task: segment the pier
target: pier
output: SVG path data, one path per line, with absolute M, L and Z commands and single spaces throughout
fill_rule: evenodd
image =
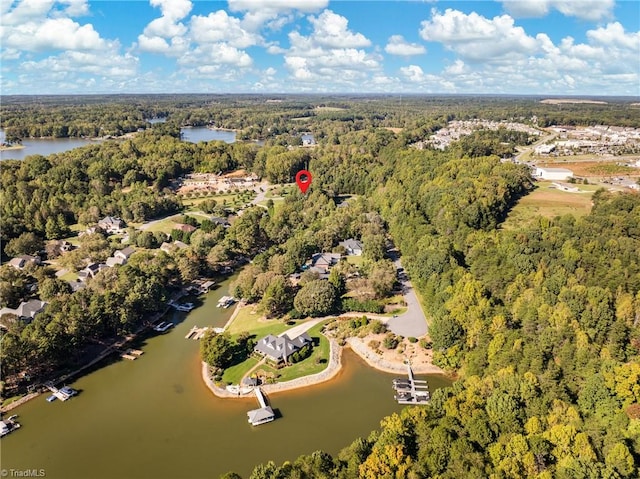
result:
M 206 327 L 200 328 L 197 326 L 195 326 L 191 328 L 191 330 L 185 335 L 185 339 L 188 339 L 199 340 L 203 337 L 205 333 L 209 328 L 210 327 Z
M 396 395 L 394 397 L 399 404 L 423 404 L 430 400 L 430 395 L 427 381 L 415 379 L 413 372 L 409 363 L 407 363 L 407 367 L 408 379 L 398 378 L 393 380 L 393 387 L 396 391 Z
M 258 401 L 261 408 L 259 409 L 252 410 L 247 413 L 248 418 L 248 422 L 254 426 L 263 424 L 269 422 L 273 421 L 275 419 L 275 415 L 271 407 L 268 406 L 265 398 L 260 388 L 256 387 L 254 390 Z

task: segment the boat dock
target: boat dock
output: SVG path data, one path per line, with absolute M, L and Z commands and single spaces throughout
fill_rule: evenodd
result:
M 185 337 L 185 339 L 189 339 L 198 340 L 202 338 L 207 330 L 210 328 L 208 327 L 199 328 L 198 326 L 194 326 L 190 330 Z
M 407 364 L 408 379 L 398 378 L 393 380 L 393 387 L 396 391 L 396 395 L 394 397 L 399 404 L 423 404 L 430 400 L 430 395 L 427 381 L 415 379 L 411 366 Z
M 217 307 L 227 308 L 231 306 L 232 304 L 236 302 L 235 298 L 230 296 L 223 296 L 219 301 L 217 305 Z
M 64 387 L 60 389 L 57 388 L 50 383 L 48 383 L 44 386 L 52 392 L 52 396 L 62 401 L 65 401 L 77 394 L 77 391 L 73 389 L 68 387 Z
M 131 349 L 127 349 L 126 351 L 121 353 L 120 356 L 123 358 L 131 360 L 135 360 L 143 354 L 143 350 Z
M 263 424 L 269 422 L 273 421 L 275 419 L 275 415 L 271 407 L 268 406 L 265 398 L 260 388 L 256 387 L 254 390 L 258 401 L 261 407 L 260 409 L 252 410 L 247 413 L 248 418 L 248 422 L 254 426 Z

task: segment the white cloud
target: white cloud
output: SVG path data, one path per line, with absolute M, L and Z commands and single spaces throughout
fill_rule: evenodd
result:
M 106 80 L 110 78 L 129 78 L 136 75 L 138 67 L 138 59 L 129 53 L 122 54 L 119 41 L 106 39 L 99 34 L 91 23 L 81 23 L 71 18 L 89 15 L 89 6 L 87 0 L 23 0 L 15 2 L 2 2 L 0 20 L 0 40 L 2 44 L 2 60 L 10 64 L 3 64 L 3 71 L 10 72 L 18 85 L 32 85 L 41 92 L 61 91 L 60 85 L 66 84 L 75 85 L 87 84 L 90 74 Z M 38 54 L 46 54 L 44 58 Z
M 138 49 L 143 52 L 156 53 L 178 56 L 184 53 L 188 47 L 188 42 L 184 37 L 188 29 L 180 20 L 184 19 L 191 10 L 192 5 L 190 0 L 150 0 L 150 4 L 155 7 L 159 7 L 161 12 L 161 16 L 151 21 L 145 28 L 142 34 L 138 36 Z
M 394 35 L 389 38 L 388 44 L 385 47 L 385 51 L 390 54 L 400 56 L 407 56 L 420 55 L 426 53 L 426 48 L 422 45 L 414 43 L 410 43 L 406 42 L 402 35 Z
M 118 55 L 119 54 L 108 55 L 92 52 L 67 51 L 58 55 L 48 57 L 40 61 L 30 61 L 22 63 L 22 68 L 25 72 L 34 73 L 45 78 L 56 73 L 65 78 L 74 78 L 81 73 L 86 73 L 98 76 L 119 77 L 132 77 L 137 73 L 138 59 L 130 54 Z
M 542 17 L 546 15 L 553 9 L 557 10 L 567 16 L 571 16 L 590 21 L 596 21 L 611 17 L 615 4 L 615 0 L 502 0 L 503 5 L 508 12 L 514 16 L 519 18 L 526 17 Z
M 496 59 L 503 60 L 511 54 L 533 54 L 539 49 L 539 42 L 534 38 L 526 34 L 523 28 L 515 25 L 513 18 L 508 15 L 497 16 L 490 20 L 474 12 L 466 14 L 457 10 L 447 9 L 443 14 L 433 9 L 431 19 L 422 22 L 420 34 L 424 40 L 439 42 L 469 61 L 490 61 Z
M 257 34 L 249 32 L 242 28 L 240 19 L 230 16 L 223 10 L 210 13 L 207 17 L 199 16 L 194 16 L 191 20 L 191 36 L 194 41 L 198 43 L 220 42 L 224 41 L 235 47 L 244 48 L 262 43 L 262 38 Z
M 63 50 L 68 49 L 90 50 L 103 49 L 107 44 L 94 29 L 91 24 L 81 25 L 69 18 L 49 18 L 41 21 L 34 20 L 13 26 L 3 26 L 2 31 L 2 38 L 3 48 L 14 48 L 25 51 Z
M 306 82 L 313 82 L 316 86 L 321 83 L 330 85 L 337 89 L 342 85 L 348 85 L 353 86 L 367 78 L 370 73 L 378 71 L 381 67 L 380 62 L 380 55 L 368 52 L 362 48 L 372 44 L 362 33 L 349 31 L 347 19 L 328 10 L 316 17 L 309 17 L 309 21 L 312 27 L 311 35 L 305 36 L 297 31 L 293 31 L 288 34 L 290 47 L 285 54 L 285 66 L 296 80 Z
M 251 58 L 246 52 L 223 42 L 219 43 L 203 44 L 190 51 L 180 58 L 178 62 L 183 65 L 200 65 L 204 67 L 208 66 L 210 67 L 222 65 L 232 65 L 241 68 L 245 68 L 251 66 L 253 62 Z
M 312 13 L 327 7 L 330 0 L 229 0 L 228 2 L 230 11 L 245 12 L 242 22 L 244 27 L 251 31 L 257 31 L 265 25 L 272 30 L 278 30 L 285 24 L 293 20 L 295 18 L 290 14 L 295 11 L 306 13 Z
M 309 20 L 314 27 L 314 38 L 316 43 L 322 46 L 333 48 L 358 48 L 371 46 L 371 42 L 365 36 L 360 33 L 354 33 L 348 30 L 348 21 L 346 17 L 336 14 L 330 10 L 325 10 L 317 17 L 310 17 Z

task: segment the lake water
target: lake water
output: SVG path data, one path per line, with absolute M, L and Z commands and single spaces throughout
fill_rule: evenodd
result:
M 55 153 L 59 153 L 79 147 L 97 143 L 98 141 L 78 138 L 37 138 L 35 139 L 24 139 L 21 143 L 25 147 L 21 149 L 0 151 L 0 160 L 11 159 L 16 159 L 21 160 L 30 155 L 39 154 L 45 156 Z M 181 131 L 183 140 L 188 142 L 197 143 L 201 141 L 210 141 L 221 140 L 227 143 L 234 143 L 236 140 L 236 132 L 234 131 L 212 129 L 205 127 L 195 127 L 191 128 L 182 128 Z M 166 121 L 166 118 L 158 119 L 146 120 L 154 123 Z M 0 130 L 0 144 L 5 138 L 4 131 Z
M 401 409 L 392 398 L 391 375 L 372 370 L 350 350 L 343 351 L 344 366 L 336 379 L 320 385 L 270 396 L 271 405 L 283 416 L 270 424 L 254 427 L 247 423 L 246 412 L 257 407 L 256 399 L 219 399 L 208 390 L 200 377 L 199 342 L 183 339 L 193 325 L 223 326 L 233 310 L 215 308 L 218 299 L 227 292 L 229 281 L 224 281 L 220 288 L 204 296 L 204 304 L 187 315 L 179 314 L 184 320 L 166 334 L 146 339 L 139 347 L 145 354 L 137 361 L 117 360 L 69 384 L 82 392 L 70 401 L 47 403 L 43 394 L 10 413 L 18 415 L 23 428 L 2 439 L 2 469 L 44 469 L 47 478 L 82 479 L 126 479 L 149 478 L 212 479 L 232 469 L 247 478 L 255 464 L 272 460 L 278 463 L 321 449 L 334 454 L 358 437 L 367 436 L 384 416 Z M 431 390 L 449 383 L 441 377 L 429 377 Z
M 78 138 L 38 138 L 34 139 L 24 139 L 21 143 L 25 147 L 21 149 L 0 151 L 0 160 L 11 159 L 16 159 L 21 160 L 30 155 L 39 154 L 44 156 L 55 153 L 59 153 L 70 150 L 74 148 L 96 143 L 96 141 Z M 5 138 L 4 131 L 0 130 L 0 143 L 4 142 Z
M 227 130 L 213 129 L 206 127 L 186 127 L 181 129 L 182 140 L 194 143 L 196 143 L 203 141 L 215 141 L 220 140 L 229 143 L 234 143 L 236 140 L 236 132 Z

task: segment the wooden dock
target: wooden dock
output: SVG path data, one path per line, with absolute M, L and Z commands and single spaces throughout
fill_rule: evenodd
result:
M 209 328 L 209 327 L 198 328 L 200 327 L 194 325 L 184 338 L 187 339 L 199 340 L 203 337 L 205 333 Z
M 394 397 L 399 404 L 423 404 L 429 401 L 430 395 L 427 381 L 415 379 L 413 372 L 409 363 L 407 365 L 408 379 L 399 378 L 393 380 L 393 387 L 396 391 L 396 395 Z

